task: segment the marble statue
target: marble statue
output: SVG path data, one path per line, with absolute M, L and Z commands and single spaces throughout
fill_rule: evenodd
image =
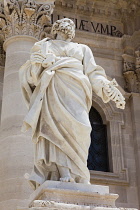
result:
M 96 64 L 92 52 L 87 45 L 71 42 L 75 35 L 75 26 L 72 20 L 65 18 L 55 22 L 52 27 L 52 34 L 55 39 L 46 38 L 36 43 L 35 44 L 32 49 L 30 59 L 21 67 L 19 72 L 22 91 L 26 103 L 29 110 L 23 122 L 22 131 L 25 132 L 30 128 L 32 129 L 32 139 L 34 143 L 34 167 L 32 173 L 26 177 L 34 189 L 45 182 L 47 180 L 59 180 L 63 182 L 72 182 L 89 184 L 90 180 L 90 176 L 87 164 L 88 151 L 90 144 L 90 137 L 91 127 L 89 119 L 89 113 L 92 103 L 92 90 L 106 103 L 111 100 L 115 102 L 117 108 L 124 109 L 125 105 L 125 100 L 121 93 L 117 88 L 117 83 L 115 80 L 109 81 L 106 76 L 104 69 Z

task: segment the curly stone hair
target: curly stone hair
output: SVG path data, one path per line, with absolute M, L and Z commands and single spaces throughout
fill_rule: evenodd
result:
M 73 39 L 75 36 L 75 25 L 73 21 L 71 19 L 67 18 L 62 18 L 64 19 L 58 20 L 54 23 L 52 27 L 51 33 L 55 39 L 56 37 L 58 32 L 61 32 L 67 35 L 68 39 Z

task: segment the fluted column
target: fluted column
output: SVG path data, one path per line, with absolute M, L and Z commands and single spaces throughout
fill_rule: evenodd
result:
M 0 181 L 1 179 L 0 188 L 0 210 L 11 210 L 16 209 L 16 206 L 25 206 L 26 200 L 29 196 L 31 192 L 29 187 L 24 178 L 24 174 L 27 172 L 31 172 L 31 170 L 33 163 L 33 151 L 31 139 L 29 134 L 22 134 L 20 130 L 24 116 L 28 112 L 23 101 L 21 92 L 20 88 L 18 72 L 21 65 L 26 62 L 30 55 L 30 50 L 33 45 L 36 41 L 41 39 L 45 37 L 49 32 L 51 27 L 50 20 L 50 16 L 53 10 L 53 4 L 54 0 L 46 2 L 46 4 L 40 4 L 39 1 L 27 0 L 9 0 L 5 2 L 5 6 L 1 6 L 0 11 L 0 28 L 2 28 L 1 33 L 5 42 L 4 43 L 4 48 L 6 52 L 6 59 L 4 77 L 3 93 L 2 104 L 1 125 L 0 152 Z

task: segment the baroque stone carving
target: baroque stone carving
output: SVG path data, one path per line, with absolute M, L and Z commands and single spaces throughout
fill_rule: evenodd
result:
M 130 92 L 138 92 L 138 87 L 137 76 L 135 72 L 133 71 L 128 71 L 124 73 L 124 78 L 125 76 L 127 90 Z
M 124 66 L 123 71 L 125 72 L 130 71 L 134 71 L 135 69 L 135 64 L 132 62 L 130 62 L 124 61 Z
M 33 0 L 4 0 L 4 6 L 2 3 L 0 6 L 0 24 L 1 32 L 3 36 L 3 39 L 6 39 L 12 36 L 17 35 L 27 35 L 32 36 L 38 39 L 42 39 L 50 30 L 51 26 L 50 21 L 50 17 L 53 11 L 54 6 L 53 3 L 54 1 L 52 0 L 52 3 L 42 4 L 38 4 Z
M 130 92 L 138 92 L 138 79 L 137 75 L 135 62 L 135 58 L 134 56 L 130 56 L 130 55 L 125 54 L 123 55 L 122 56 L 124 60 L 123 63 L 124 61 L 123 69 L 123 73 L 126 83 L 126 89 Z
M 90 138 L 91 126 L 89 122 L 89 112 L 92 102 L 92 90 L 106 103 L 111 100 L 115 102 L 117 108 L 125 109 L 125 101 L 120 91 L 116 88 L 117 84 L 115 80 L 110 81 L 107 79 L 103 68 L 97 65 L 94 60 L 91 50 L 88 46 L 71 42 L 71 40 L 74 36 L 75 32 L 75 26 L 72 20 L 65 18 L 54 22 L 52 29 L 52 35 L 54 36 L 54 40 L 46 38 L 41 41 L 36 43 L 32 49 L 32 53 L 30 58 L 20 69 L 20 79 L 24 97 L 29 110 L 24 120 L 22 131 L 27 131 L 30 127 L 32 130 L 32 138 L 35 148 L 35 166 L 31 176 L 25 176 L 32 185 L 34 189 L 49 179 L 54 180 L 59 180 L 63 182 L 74 182 L 88 184 L 90 179 L 89 172 L 87 168 L 87 159 L 90 142 Z

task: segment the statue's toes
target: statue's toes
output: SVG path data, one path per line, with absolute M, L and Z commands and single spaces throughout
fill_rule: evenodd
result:
M 71 177 L 63 177 L 65 178 L 60 178 L 60 181 L 65 182 L 74 182 L 74 179 Z
M 75 182 L 73 178 L 70 178 L 69 182 Z
M 63 182 L 68 182 L 67 179 L 69 178 L 65 177 L 64 178 L 60 178 L 60 181 Z

